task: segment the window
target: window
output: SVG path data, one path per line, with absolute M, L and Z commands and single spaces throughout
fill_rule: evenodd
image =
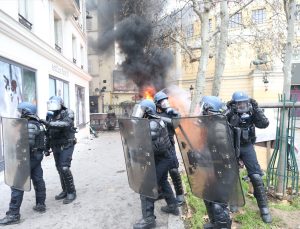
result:
M 69 107 L 69 87 L 68 82 L 66 82 L 64 81 L 51 76 L 50 75 L 49 82 L 49 98 L 52 96 L 60 96 L 64 101 L 65 106 L 68 107 Z
M 77 85 L 75 85 L 76 97 L 76 124 L 77 126 L 86 124 L 85 123 L 85 88 Z
M 17 117 L 17 107 L 19 103 L 24 101 L 29 102 L 36 104 L 36 86 L 35 71 L 26 67 L 12 62 L 7 60 L 0 59 L 0 77 L 1 75 L 0 84 L 0 116 L 11 117 Z
M 242 14 L 240 13 L 238 13 L 234 15 L 229 19 L 229 28 L 235 28 L 241 26 L 242 22 Z
M 300 21 L 300 4 L 296 4 L 296 10 L 295 14 L 296 18 L 295 17 L 296 21 Z
M 73 59 L 73 63 L 77 64 L 76 63 L 77 59 L 77 45 L 76 38 L 73 34 L 72 36 L 72 49 Z
M 62 21 L 58 15 L 54 12 L 54 27 L 55 43 L 55 49 L 60 52 L 62 52 Z
M 82 45 L 80 45 L 80 49 L 81 61 L 81 69 L 83 69 L 84 65 L 84 50 Z
M 191 24 L 187 26 L 186 29 L 186 37 L 192 37 L 194 34 L 194 29 L 193 24 Z
M 29 0 L 19 0 L 18 2 L 19 10 L 18 8 L 19 14 L 19 22 L 24 26 L 30 30 L 32 29 L 32 23 L 30 22 L 29 5 Z
M 209 31 L 213 30 L 212 29 L 212 19 L 209 19 Z
M 253 10 L 252 13 L 252 21 L 257 24 L 261 24 L 265 22 L 266 16 L 265 9 L 259 9 L 257 10 Z

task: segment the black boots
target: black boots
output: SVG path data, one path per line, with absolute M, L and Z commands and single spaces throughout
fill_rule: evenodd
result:
M 63 183 L 65 186 L 65 191 L 64 191 L 57 196 L 56 195 L 56 199 L 64 196 L 63 204 L 68 204 L 72 202 L 76 199 L 76 191 L 75 189 L 73 177 L 70 169 L 68 168 L 70 167 L 63 167 L 61 171 L 61 172 Z
M 271 223 L 272 222 L 272 218 L 270 214 L 267 201 L 267 197 L 262 179 L 260 174 L 253 174 L 249 176 L 251 181 L 253 185 L 254 191 L 254 195 L 257 201 L 258 206 L 260 210 L 260 214 L 263 221 L 263 222 L 267 223 Z
M 141 201 L 142 217 L 143 215 L 142 219 L 141 219 L 133 225 L 133 229 L 147 229 L 154 228 L 156 225 L 156 218 L 154 214 L 154 200 L 151 199 L 141 195 L 140 197 Z
M 161 207 L 161 211 L 165 212 L 166 213 L 172 214 L 178 216 L 180 212 L 179 213 L 179 209 L 177 205 L 178 204 L 171 204 L 169 205 L 168 205 Z
M 0 226 L 2 226 L 14 224 L 18 224 L 20 221 L 20 214 L 13 214 L 9 212 L 7 212 L 5 217 L 2 219 L 0 219 Z
M 37 203 L 36 206 L 33 207 L 33 210 L 37 212 L 42 213 L 46 212 L 46 205 L 45 204 Z
M 59 173 L 60 180 L 62 189 L 62 192 L 59 194 L 55 196 L 55 200 L 59 200 L 63 199 L 67 196 L 65 184 L 63 177 L 62 172 L 58 171 Z
M 173 168 L 169 170 L 170 175 L 173 183 L 176 194 L 176 199 L 178 203 L 178 205 L 182 205 L 184 202 L 185 201 L 184 196 L 184 192 L 182 184 L 182 182 L 180 174 L 178 170 L 178 168 Z
M 204 200 L 205 206 L 206 204 L 206 208 L 209 218 L 210 222 L 205 224 L 204 227 L 204 229 L 230 229 L 231 227 L 232 221 L 230 218 L 229 211 L 226 204 L 210 202 L 211 201 Z
M 148 216 L 150 217 L 140 219 L 138 222 L 133 225 L 133 229 L 148 229 L 156 227 L 156 225 L 155 216 Z

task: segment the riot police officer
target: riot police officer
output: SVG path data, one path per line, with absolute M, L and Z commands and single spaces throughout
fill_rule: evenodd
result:
M 133 117 L 143 118 L 148 118 L 149 120 L 155 163 L 157 180 L 158 184 L 162 189 L 163 194 L 166 201 L 168 205 L 161 208 L 162 212 L 170 213 L 175 215 L 179 215 L 179 211 L 175 197 L 167 178 L 170 167 L 172 162 L 172 158 L 170 154 L 172 146 L 169 138 L 167 129 L 165 124 L 156 114 L 156 108 L 154 103 L 150 100 L 144 99 L 140 104 L 136 105 L 139 109 L 135 108 L 132 114 Z M 140 198 L 141 199 L 142 217 L 138 222 L 134 224 L 133 229 L 143 229 L 152 228 L 156 226 L 156 218 L 154 214 L 154 205 L 155 199 L 154 199 L 141 195 Z
M 259 207 L 262 220 L 266 223 L 271 223 L 272 220 L 268 206 L 267 197 L 262 178 L 263 173 L 257 160 L 256 153 L 254 148 L 254 144 L 256 139 L 255 131 L 255 127 L 260 128 L 264 128 L 268 127 L 269 123 L 267 118 L 259 107 L 256 101 L 248 96 L 245 92 L 239 91 L 233 93 L 232 100 L 227 103 L 228 111 L 227 113 L 228 121 L 233 128 L 240 141 L 240 153 L 239 157 L 243 162 L 247 170 L 249 177 L 254 189 L 254 195 L 257 201 L 258 207 Z
M 161 116 L 166 123 L 167 123 L 168 134 L 172 145 L 171 154 L 173 161 L 172 159 L 172 164 L 170 170 L 169 168 L 169 173 L 171 177 L 175 190 L 176 194 L 176 198 L 178 202 L 179 205 L 183 204 L 184 200 L 184 191 L 183 189 L 181 177 L 178 168 L 179 168 L 179 164 L 177 156 L 176 157 L 175 142 L 174 138 L 175 132 L 174 127 L 172 123 L 172 118 L 179 118 L 180 116 L 178 112 L 172 108 L 171 109 L 168 99 L 168 97 L 164 92 L 160 91 L 155 94 L 154 98 L 154 102 L 156 106 L 156 110 L 159 116 Z
M 56 96 L 52 96 L 47 103 L 48 111 L 51 111 L 52 113 L 51 117 L 47 117 L 48 122 L 47 129 L 47 134 L 49 140 L 47 144 L 47 148 L 52 150 L 54 157 L 56 166 L 60 179 L 62 189 L 61 193 L 55 196 L 55 200 L 59 200 L 63 199 L 63 204 L 68 204 L 76 199 L 76 192 L 72 173 L 70 169 L 72 157 L 74 149 L 76 142 L 75 134 L 76 130 L 74 127 L 74 112 L 64 106 L 64 103 L 61 97 Z
M 220 229 L 231 228 L 231 224 L 232 222 L 230 218 L 229 211 L 227 203 L 223 203 L 219 200 L 215 198 L 214 202 L 205 200 L 204 201 L 206 207 L 210 222 L 204 225 L 204 229 Z M 214 96 L 204 96 L 200 102 L 200 115 L 208 115 L 221 114 L 224 110 L 224 104 L 218 97 Z M 220 195 L 225 195 L 226 185 L 232 186 L 235 185 L 227 182 L 218 181 L 223 188 L 224 193 L 220 193 Z M 225 174 L 224 168 L 216 168 L 218 171 L 215 172 Z M 219 128 L 210 127 L 216 129 L 215 131 L 217 132 Z M 217 169 L 223 169 L 220 171 Z M 218 133 L 215 134 L 218 136 Z M 207 190 L 210 192 L 211 190 Z M 214 157 L 214 155 L 211 156 Z
M 23 102 L 18 105 L 18 109 L 21 115 L 21 118 L 24 118 L 28 120 L 28 134 L 30 154 L 30 171 L 31 177 L 35 191 L 36 200 L 36 204 L 33 208 L 33 210 L 42 213 L 46 211 L 45 198 L 46 200 L 46 192 L 45 183 L 43 177 L 43 170 L 41 166 L 41 162 L 43 158 L 43 153 L 45 149 L 45 131 L 44 127 L 39 119 L 36 114 L 37 109 L 35 105 L 28 102 Z M 20 222 L 20 209 L 22 202 L 24 193 L 25 192 L 11 187 L 11 200 L 9 205 L 9 209 L 6 213 L 6 216 L 0 220 L 0 225 L 6 225 L 15 224 Z

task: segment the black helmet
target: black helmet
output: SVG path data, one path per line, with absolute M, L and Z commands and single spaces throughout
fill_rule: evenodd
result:
M 48 102 L 47 101 L 47 105 L 48 111 L 57 111 L 62 109 L 63 106 L 64 108 L 64 102 L 62 98 L 58 96 L 51 96 Z
M 37 110 L 37 106 L 31 103 L 27 102 L 22 102 L 20 103 L 19 103 L 17 108 L 21 115 L 22 116 L 32 115 L 36 115 Z

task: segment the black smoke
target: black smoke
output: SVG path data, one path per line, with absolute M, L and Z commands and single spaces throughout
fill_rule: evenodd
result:
M 154 46 L 152 41 L 153 37 L 153 23 L 147 21 L 145 17 L 133 14 L 125 18 L 116 25 L 115 29 L 107 32 L 101 37 L 99 46 L 102 51 L 111 45 L 112 42 L 116 41 L 120 49 L 125 56 L 125 60 L 121 66 L 122 70 L 126 76 L 134 81 L 137 86 L 141 89 L 145 86 L 149 85 L 153 85 L 157 91 L 165 87 L 165 82 L 168 70 L 173 62 L 173 57 L 170 51 Z

